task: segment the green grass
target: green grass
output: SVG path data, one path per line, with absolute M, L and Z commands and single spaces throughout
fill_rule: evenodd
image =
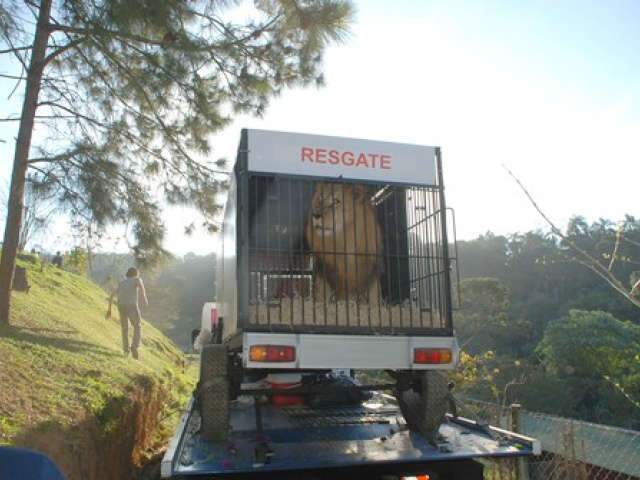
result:
M 44 423 L 50 424 L 71 425 L 88 414 L 94 415 L 107 428 L 118 417 L 117 400 L 126 398 L 136 381 L 146 379 L 159 384 L 165 393 L 167 409 L 177 411 L 185 402 L 193 387 L 193 374 L 183 353 L 158 330 L 143 321 L 140 360 L 124 357 L 122 351 L 120 326 L 116 308 L 111 319 L 104 319 L 109 295 L 85 277 L 60 270 L 50 265 L 42 270 L 39 261 L 23 257 L 17 264 L 27 268 L 28 279 L 31 286 L 29 293 L 14 292 L 12 296 L 11 326 L 0 328 L 0 443 L 10 443 L 25 430 L 35 428 Z M 165 428 L 168 432 L 175 417 L 169 410 Z

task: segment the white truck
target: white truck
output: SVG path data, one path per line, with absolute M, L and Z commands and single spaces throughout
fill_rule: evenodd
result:
M 460 355 L 452 324 L 452 265 L 440 150 L 436 147 L 260 130 L 243 130 L 226 203 L 216 286 L 217 303 L 206 305 L 201 331 L 196 342 L 201 348 L 201 373 L 198 402 L 202 417 L 202 435 L 218 440 L 228 435 L 229 401 L 237 396 L 249 373 L 260 378 L 276 372 L 296 374 L 341 369 L 387 371 L 395 381 L 392 390 L 409 427 L 433 442 L 449 403 L 449 386 L 444 372 L 454 368 Z
M 226 205 L 216 285 L 216 302 L 204 305 L 201 328 L 193 344 L 200 353 L 200 381 L 161 462 L 161 477 L 175 479 L 200 478 L 343 478 L 475 480 L 483 479 L 483 459 L 520 458 L 540 454 L 539 441 L 457 416 L 445 372 L 454 368 L 460 356 L 452 325 L 452 275 L 457 273 L 456 255 L 451 255 L 439 148 L 258 130 L 243 130 Z M 342 373 L 355 370 L 385 370 L 393 381 L 364 385 Z

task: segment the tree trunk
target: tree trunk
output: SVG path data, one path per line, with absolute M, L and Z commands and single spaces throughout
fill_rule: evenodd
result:
M 90 222 L 88 226 L 88 231 L 86 245 L 88 264 L 88 275 L 90 279 L 92 279 L 93 271 L 93 267 L 92 258 L 93 254 L 91 244 L 92 246 L 92 228 Z
M 40 90 L 49 33 L 49 21 L 52 0 L 42 0 L 41 2 L 26 84 L 24 100 L 15 151 L 6 223 L 0 263 L 0 324 L 9 324 L 9 317 L 11 293 L 23 213 L 25 181 L 34 123 L 34 119 Z

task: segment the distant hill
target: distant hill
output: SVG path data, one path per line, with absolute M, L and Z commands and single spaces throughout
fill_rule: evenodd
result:
M 120 326 L 116 308 L 111 319 L 105 320 L 108 294 L 87 278 L 63 271 L 50 265 L 43 268 L 37 258 L 24 256 L 17 264 L 26 268 L 31 288 L 28 293 L 13 292 L 11 325 L 0 330 L 0 442 L 35 448 L 51 455 L 70 478 L 130 478 L 132 469 L 166 441 L 180 408 L 193 388 L 193 379 L 185 369 L 185 358 L 182 352 L 158 330 L 145 321 L 140 359 L 125 358 L 122 352 Z

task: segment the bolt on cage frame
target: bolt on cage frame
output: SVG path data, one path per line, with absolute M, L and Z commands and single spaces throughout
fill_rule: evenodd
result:
M 447 232 L 447 210 L 444 198 L 440 151 L 436 150 L 438 184 L 431 186 L 405 185 L 251 172 L 247 170 L 247 135 L 243 132 L 235 170 L 237 189 L 237 222 L 238 328 L 244 331 L 262 332 L 453 336 L 452 315 L 451 267 L 457 256 L 450 256 Z M 310 242 L 308 233 L 314 212 L 313 201 L 330 212 L 319 220 L 320 241 Z M 355 289 L 338 274 L 338 269 L 348 278 L 361 278 L 366 274 L 379 281 L 379 288 Z M 363 239 L 365 244 L 364 251 L 358 251 L 357 243 Z M 345 223 L 351 202 L 351 224 Z M 343 233 L 342 245 L 336 239 L 338 230 Z M 373 266 L 373 270 L 357 273 L 358 268 L 365 269 Z

